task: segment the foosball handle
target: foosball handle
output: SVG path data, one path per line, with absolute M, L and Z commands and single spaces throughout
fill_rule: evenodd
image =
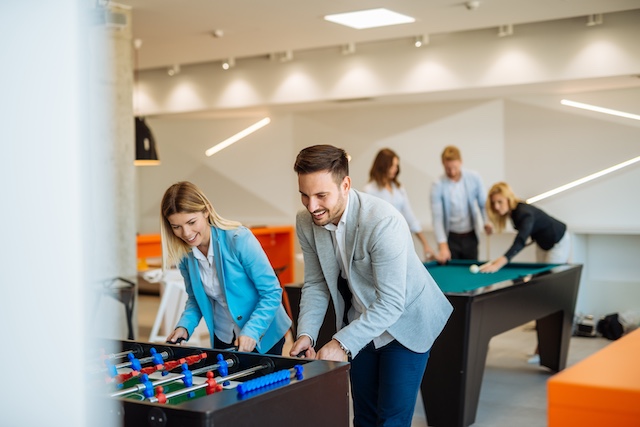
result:
M 218 364 L 219 366 L 218 370 L 219 374 L 223 377 L 227 376 L 229 372 L 228 368 L 228 364 L 224 358 L 222 354 L 218 354 L 217 357 Z M 223 385 L 227 386 L 231 383 L 229 381 L 225 381 L 224 380 Z

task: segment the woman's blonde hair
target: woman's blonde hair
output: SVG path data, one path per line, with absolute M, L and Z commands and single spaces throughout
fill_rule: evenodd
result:
M 202 191 L 195 184 L 185 181 L 174 184 L 166 190 L 161 203 L 161 234 L 162 246 L 163 268 L 169 268 L 177 264 L 191 251 L 191 247 L 175 235 L 169 222 L 168 217 L 177 213 L 193 213 L 202 212 L 206 217 L 208 213 L 208 224 L 224 230 L 237 229 L 242 223 L 225 219 L 219 216 L 214 209 L 211 203 Z
M 509 185 L 505 182 L 498 182 L 491 187 L 488 193 L 486 204 L 486 210 L 489 218 L 496 227 L 497 231 L 500 232 L 505 228 L 507 218 L 512 210 L 513 211 L 521 200 L 517 198 Z M 495 211 L 491 202 L 492 196 L 497 194 L 501 195 L 507 199 L 509 208 L 509 213 L 502 215 Z

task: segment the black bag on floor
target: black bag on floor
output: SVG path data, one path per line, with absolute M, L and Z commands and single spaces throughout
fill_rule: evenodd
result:
M 622 336 L 624 332 L 623 327 L 618 318 L 618 313 L 614 313 L 612 314 L 606 315 L 603 319 L 599 320 L 597 326 L 597 331 L 604 337 L 610 340 L 616 340 Z

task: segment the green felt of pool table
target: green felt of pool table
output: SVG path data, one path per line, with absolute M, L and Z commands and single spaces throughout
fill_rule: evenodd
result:
M 492 273 L 471 273 L 469 267 L 473 264 L 480 265 L 487 261 L 457 260 L 451 260 L 446 265 L 441 265 L 434 261 L 425 263 L 425 266 L 443 292 L 448 293 L 461 293 L 473 291 L 480 288 L 506 281 L 513 280 L 527 276 L 544 272 L 558 266 L 560 264 L 518 263 L 510 263 L 496 272 Z

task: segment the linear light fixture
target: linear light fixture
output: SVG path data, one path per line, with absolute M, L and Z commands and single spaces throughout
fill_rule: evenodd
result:
M 640 120 L 640 115 L 638 115 L 621 111 L 582 103 L 564 99 L 559 102 L 563 105 L 602 113 L 617 116 L 636 120 Z
M 415 18 L 405 15 L 383 8 L 378 8 L 374 9 L 364 10 L 328 15 L 324 16 L 324 20 L 357 29 L 364 29 L 395 25 L 415 22 Z
M 223 141 L 219 143 L 205 151 L 206 156 L 211 156 L 216 153 L 226 148 L 234 143 L 256 131 L 270 123 L 271 120 L 268 116 L 238 133 Z
M 593 180 L 618 170 L 640 161 L 640 156 L 639 156 L 626 161 L 603 170 L 584 177 L 546 192 L 528 199 L 527 198 L 526 203 L 531 204 L 549 197 L 577 186 Z

